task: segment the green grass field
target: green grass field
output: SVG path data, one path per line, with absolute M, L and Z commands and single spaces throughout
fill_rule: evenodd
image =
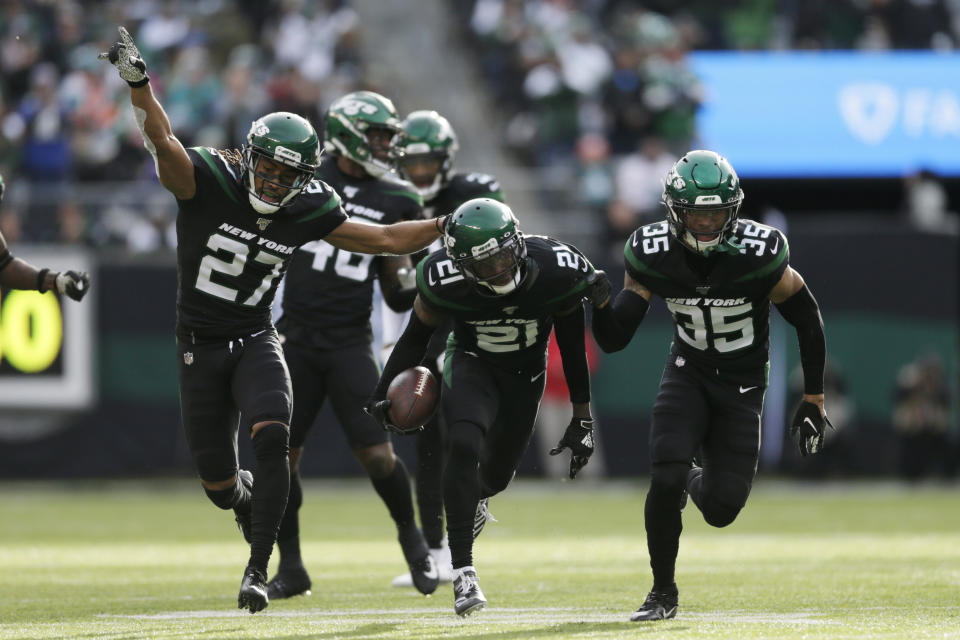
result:
M 385 510 L 367 482 L 311 482 L 305 487 L 306 503 L 301 514 L 305 556 L 313 581 L 313 595 L 275 603 L 256 616 L 236 609 L 236 595 L 247 552 L 230 514 L 213 509 L 196 485 L 182 481 L 0 485 L 0 638 L 343 638 L 347 639 L 556 638 L 960 638 L 960 492 L 957 487 L 906 488 L 890 484 L 794 485 L 761 479 L 739 521 L 722 531 L 708 527 L 691 504 L 685 512 L 677 577 L 681 595 L 679 616 L 673 621 L 639 624 L 627 620 L 651 586 L 642 520 L 645 485 L 518 481 L 490 504 L 499 522 L 489 524 L 475 547 L 475 559 L 489 608 L 462 621 L 452 613 L 452 587 L 444 585 L 429 599 L 389 584 L 405 568 Z

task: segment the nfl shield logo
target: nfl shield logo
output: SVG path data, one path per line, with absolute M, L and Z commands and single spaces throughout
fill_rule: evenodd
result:
M 685 364 L 685 358 L 682 356 L 677 356 L 675 363 L 677 367 L 683 367 Z
M 257 225 L 261 231 L 264 231 L 271 222 L 271 220 L 267 218 L 260 217 L 257 221 Z
M 194 359 L 193 353 L 191 352 L 185 352 L 183 358 L 185 364 L 189 366 L 193 363 Z
M 710 290 L 710 286 L 708 285 L 706 286 L 697 286 L 696 289 L 697 292 L 702 295 L 706 295 L 709 291 Z

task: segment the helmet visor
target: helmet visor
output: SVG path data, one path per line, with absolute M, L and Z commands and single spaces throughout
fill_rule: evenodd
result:
M 674 204 L 674 208 L 685 230 L 701 242 L 708 242 L 716 239 L 724 231 L 731 220 L 735 217 L 739 204 L 727 205 L 720 207 L 687 207 Z
M 256 190 L 261 199 L 269 203 L 279 204 L 291 192 L 301 190 L 313 177 L 314 173 L 285 164 L 267 156 L 262 152 L 255 148 L 252 151 L 252 165 L 250 169 L 253 176 Z
M 523 247 L 518 236 L 514 236 L 494 252 L 474 257 L 463 258 L 459 262 L 459 268 L 467 274 L 471 279 L 488 285 L 492 288 L 502 287 L 516 282 L 516 277 L 520 270 Z
M 426 153 L 422 154 L 401 155 L 398 161 L 398 165 L 403 176 L 419 188 L 431 187 L 443 166 L 444 158 L 441 154 Z

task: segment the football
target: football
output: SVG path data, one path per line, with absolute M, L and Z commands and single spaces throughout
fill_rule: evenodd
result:
M 392 380 L 385 395 L 390 402 L 389 415 L 391 422 L 403 431 L 415 431 L 425 424 L 433 415 L 437 407 L 439 396 L 438 383 L 430 371 L 421 365 L 403 371 Z

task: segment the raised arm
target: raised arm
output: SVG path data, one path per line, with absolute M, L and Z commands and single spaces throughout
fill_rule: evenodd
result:
M 349 220 L 341 224 L 324 238 L 329 243 L 344 250 L 360 253 L 375 254 L 402 255 L 409 254 L 427 247 L 442 234 L 446 216 L 429 220 L 405 221 L 383 226 L 354 222 Z
M 154 158 L 157 174 L 162 185 L 181 200 L 191 199 L 197 193 L 193 165 L 183 146 L 173 133 L 168 117 L 154 95 L 150 86 L 145 64 L 129 34 L 123 26 L 119 27 L 120 41 L 113 44 L 108 52 L 99 54 L 99 58 L 106 59 L 118 69 L 120 75 L 130 86 L 135 118 L 144 140 L 144 145 Z

